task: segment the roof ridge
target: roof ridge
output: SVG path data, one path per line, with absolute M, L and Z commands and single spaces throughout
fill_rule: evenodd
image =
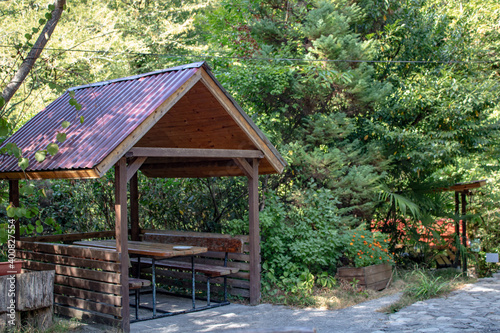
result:
M 205 67 L 208 69 L 210 69 L 208 65 L 205 61 L 200 61 L 202 62 L 197 62 L 173 67 L 152 72 L 140 74 L 132 76 L 120 78 L 104 81 L 73 87 L 67 89 L 68 92 L 92 87 L 98 87 L 117 82 L 133 80 L 148 76 L 160 74 L 168 72 L 185 70 L 185 69 Z

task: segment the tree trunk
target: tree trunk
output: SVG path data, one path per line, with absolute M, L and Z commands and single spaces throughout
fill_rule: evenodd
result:
M 55 8 L 52 12 L 52 16 L 50 20 L 48 20 L 34 45 L 16 73 L 12 79 L 7 85 L 5 89 L 3 90 L 2 95 L 5 101 L 6 106 L 10 100 L 19 88 L 33 67 L 36 61 L 40 55 L 52 34 L 60 18 L 67 0 L 55 0 L 54 4 Z

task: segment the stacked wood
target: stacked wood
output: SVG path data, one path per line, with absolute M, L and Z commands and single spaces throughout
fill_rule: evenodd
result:
M 115 250 L 100 249 L 71 245 L 20 241 L 16 243 L 16 256 L 25 260 L 24 268 L 32 270 L 55 270 L 54 285 L 54 312 L 58 314 L 79 319 L 92 321 L 114 325 L 118 325 L 121 320 L 122 311 L 119 254 Z

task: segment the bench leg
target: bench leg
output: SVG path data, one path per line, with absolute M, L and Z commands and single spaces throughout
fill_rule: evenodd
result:
M 227 277 L 224 277 L 224 302 L 227 302 Z
M 140 296 L 140 291 L 141 290 L 137 289 L 135 291 L 135 316 L 137 320 L 138 318 L 138 314 L 140 302 L 139 298 Z
M 153 317 L 157 316 L 156 315 L 156 273 L 155 258 L 152 258 L 152 293 L 153 311 Z
M 194 256 L 191 256 L 192 280 L 192 308 L 195 309 L 195 275 L 194 260 Z
M 207 276 L 207 306 L 210 306 L 210 278 L 211 277 Z
M 227 302 L 227 277 L 224 277 L 224 302 Z M 228 252 L 225 252 L 224 265 L 224 267 L 227 267 L 228 257 Z

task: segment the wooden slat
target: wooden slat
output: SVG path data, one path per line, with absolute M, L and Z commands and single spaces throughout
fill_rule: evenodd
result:
M 243 244 L 242 240 L 237 238 L 217 237 L 204 237 L 202 233 L 197 235 L 189 234 L 185 235 L 161 233 L 143 233 L 143 240 L 146 241 L 170 244 L 178 244 L 202 247 L 204 247 L 211 251 L 226 252 L 232 252 L 241 253 L 243 249 Z
M 183 148 L 166 148 L 144 147 L 133 147 L 127 154 L 128 156 L 139 157 L 189 157 L 218 158 L 263 158 L 264 156 L 262 152 L 258 150 L 248 150 L 226 149 L 205 149 Z
M 93 302 L 89 300 L 85 300 L 73 297 L 69 297 L 60 295 L 54 295 L 54 302 L 60 304 L 78 308 L 85 310 L 87 310 L 115 316 L 121 316 L 121 307 L 112 306 L 107 304 Z
M 117 296 L 108 294 L 100 293 L 87 290 L 84 290 L 66 286 L 58 285 L 54 285 L 54 293 L 56 294 L 68 296 L 75 297 L 92 300 L 96 302 L 99 302 L 117 306 L 122 306 L 122 300 L 121 296 Z M 128 285 L 127 287 L 127 294 L 128 292 Z
M 92 280 L 113 283 L 119 283 L 121 274 L 117 273 L 104 272 L 73 267 L 57 265 L 58 264 L 43 263 L 34 261 L 24 260 L 23 262 L 23 266 L 29 269 L 38 270 L 55 270 L 56 274 L 77 277 Z
M 54 313 L 71 318 L 75 318 L 81 320 L 87 321 L 91 321 L 116 327 L 121 323 L 121 319 L 117 319 L 103 315 L 100 315 L 99 313 L 83 311 L 78 309 L 70 308 L 66 306 L 59 305 L 55 304 L 54 307 Z
M 82 289 L 87 289 L 93 291 L 108 293 L 118 295 L 120 295 L 121 291 L 121 286 L 116 284 L 112 284 L 90 280 L 81 279 L 81 278 L 67 276 L 61 275 L 56 274 L 54 283 Z
M 46 262 L 50 263 L 59 264 L 70 266 L 86 267 L 87 268 L 101 269 L 105 271 L 109 271 L 114 272 L 119 271 L 120 266 L 116 263 L 112 262 L 84 259 L 66 256 L 49 254 L 36 252 L 31 252 L 16 250 L 17 257 L 26 259 Z
M 249 254 L 241 253 L 228 253 L 228 259 L 231 260 L 239 261 L 248 262 L 250 257 Z M 203 258 L 211 258 L 224 259 L 225 255 L 223 252 L 207 251 L 208 252 L 199 255 L 196 257 Z
M 52 242 L 71 241 L 75 241 L 84 239 L 97 238 L 107 238 L 114 237 L 114 231 L 100 231 L 98 232 L 91 232 L 79 233 L 56 235 L 48 235 L 29 237 L 22 237 L 20 241 L 39 242 Z
M 97 259 L 109 261 L 118 261 L 119 257 L 118 253 L 116 251 L 112 251 L 108 249 L 101 249 L 91 248 L 83 246 L 70 245 L 58 244 L 51 244 L 35 242 L 26 242 L 22 241 L 20 242 L 16 242 L 16 248 L 24 250 L 29 250 L 37 252 L 42 252 L 47 253 L 64 255 L 83 258 L 92 259 Z
M 213 277 L 218 276 L 223 276 L 238 272 L 239 270 L 238 268 L 219 266 L 199 264 L 195 264 L 195 272 L 205 274 Z M 176 269 L 180 270 L 191 271 L 192 267 L 191 263 L 187 262 L 168 260 L 160 260 L 155 264 L 159 267 L 171 269 Z M 152 265 L 152 260 L 146 258 L 141 260 L 141 264 L 148 265 Z M 135 261 L 132 259 L 133 263 Z

